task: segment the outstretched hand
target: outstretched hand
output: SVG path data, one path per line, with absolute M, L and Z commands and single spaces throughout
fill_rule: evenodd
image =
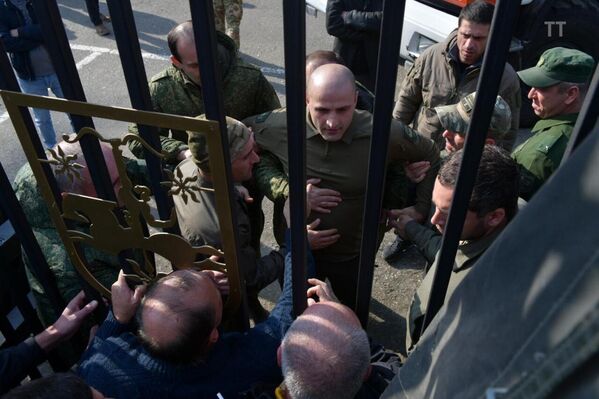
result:
M 134 290 L 129 287 L 123 271 L 120 270 L 118 278 L 111 288 L 113 313 L 117 321 L 122 324 L 127 324 L 134 316 L 144 294 L 146 289 L 146 285 L 142 285 L 136 286 Z
M 409 180 L 415 183 L 421 182 L 426 176 L 426 174 L 430 168 L 430 161 L 419 161 L 417 162 L 408 163 L 404 164 L 404 171 Z
M 309 307 L 318 302 L 313 297 L 317 296 L 320 302 L 333 302 L 340 303 L 333 291 L 331 286 L 324 282 L 315 278 L 311 278 L 306 281 L 313 286 L 308 288 L 307 293 L 307 303 Z
M 54 348 L 58 344 L 67 340 L 73 336 L 80 328 L 85 319 L 97 308 L 98 302 L 94 300 L 85 305 L 85 295 L 83 291 L 80 291 L 67 305 L 60 316 L 55 322 L 35 337 L 37 343 L 46 352 Z

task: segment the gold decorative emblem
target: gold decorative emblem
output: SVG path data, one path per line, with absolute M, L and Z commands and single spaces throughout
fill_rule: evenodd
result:
M 109 287 L 105 287 L 94 277 L 83 248 L 90 248 L 117 257 L 125 262 L 129 280 L 138 283 L 149 283 L 162 275 L 156 272 L 154 255 L 158 255 L 170 262 L 173 269 L 186 268 L 195 268 L 227 271 L 231 290 L 224 310 L 229 314 L 236 312 L 241 302 L 242 283 L 237 263 L 229 198 L 227 194 L 223 149 L 217 122 L 179 116 L 97 105 L 93 104 L 2 91 L 1 94 L 43 196 L 49 207 L 50 214 L 73 264 L 81 276 L 93 287 L 106 297 L 110 297 Z M 151 205 L 152 193 L 147 186 L 134 184 L 127 172 L 127 165 L 121 149 L 132 141 L 137 141 L 158 157 L 164 157 L 138 136 L 129 134 L 121 138 L 106 139 L 94 129 L 84 128 L 74 137 L 62 136 L 67 143 L 74 143 L 90 136 L 109 146 L 116 165 L 121 185 L 117 193 L 118 203 L 103 199 L 75 193 L 61 193 L 58 204 L 43 169 L 42 164 L 49 164 L 57 175 L 65 175 L 70 182 L 81 179 L 85 166 L 77 160 L 77 156 L 66 154 L 60 147 L 50 151 L 47 159 L 37 153 L 19 110 L 25 107 L 37 107 L 79 115 L 92 116 L 128 122 L 189 131 L 197 131 L 205 133 L 211 154 L 210 162 L 214 177 L 214 189 L 221 232 L 223 238 L 224 252 L 209 246 L 193 246 L 181 236 L 164 231 L 177 223 L 176 213 L 172 208 L 169 218 L 163 221 L 154 216 Z M 191 201 L 198 202 L 197 192 L 201 190 L 195 183 L 195 178 L 184 178 L 181 172 L 168 172 L 167 180 L 159 184 L 170 188 L 169 195 L 180 195 L 185 202 Z M 227 261 L 226 265 L 212 261 L 211 256 L 223 257 L 225 252 Z

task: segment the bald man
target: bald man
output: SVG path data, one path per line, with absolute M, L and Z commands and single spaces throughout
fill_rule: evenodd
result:
M 329 398 L 344 399 L 352 399 L 361 388 L 363 381 L 367 378 L 370 364 L 370 348 L 368 338 L 357 317 L 347 306 L 331 301 L 317 303 L 307 308 L 303 314 L 294 321 L 284 338 L 278 352 L 278 360 L 282 368 L 284 382 L 278 389 L 284 398 L 291 399 L 300 398 L 323 399 Z
M 112 288 L 112 310 L 98 331 L 81 361 L 78 372 L 88 384 L 109 397 L 134 399 L 171 398 L 215 398 L 220 394 L 225 398 L 238 397 L 238 393 L 247 390 L 257 381 L 272 384 L 280 384 L 280 369 L 277 364 L 277 350 L 285 332 L 293 321 L 292 311 L 291 254 L 286 255 L 285 283 L 279 301 L 268 318 L 244 333 L 219 331 L 223 306 L 221 295 L 227 292 L 228 285 L 222 273 L 187 269 L 174 272 L 155 283 L 141 301 L 141 289 L 130 290 L 122 272 Z M 313 267 L 310 255 L 307 268 Z
M 315 69 L 310 78 L 307 90 L 306 149 L 307 153 L 306 168 L 308 178 L 318 178 L 320 188 L 337 191 L 339 195 L 320 202 L 319 206 L 312 205 L 312 211 L 309 221 L 314 230 L 324 232 L 320 248 L 314 250 L 317 278 L 323 280 L 328 277 L 340 300 L 351 308 L 355 306 L 359 252 L 362 233 L 362 216 L 366 190 L 370 144 L 372 132 L 372 116 L 369 112 L 356 110 L 357 95 L 354 76 L 344 65 L 328 64 Z M 417 188 L 416 210 L 421 213 L 421 219 L 428 212 L 439 156 L 432 141 L 424 138 L 398 121 L 392 121 L 388 149 L 388 162 L 415 161 L 429 161 L 433 166 Z M 288 175 L 289 165 L 287 142 L 286 108 L 245 119 L 245 124 L 253 129 L 257 144 L 265 151 L 272 152 L 280 161 L 284 170 Z M 272 184 L 267 175 L 256 172 L 256 177 L 261 188 L 270 199 L 278 198 L 286 193 L 280 191 L 282 184 Z

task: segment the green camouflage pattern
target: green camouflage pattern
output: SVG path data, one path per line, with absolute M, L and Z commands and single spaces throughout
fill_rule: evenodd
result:
M 566 148 L 578 115 L 578 113 L 574 113 L 555 117 L 538 121 L 532 129 L 533 136 L 517 147 L 512 154 L 512 158 L 518 163 L 520 171 L 520 184 L 519 193 L 520 197 L 528 201 L 556 170 L 559 166 Z
M 237 50 L 233 41 L 223 33 L 217 32 L 218 48 L 218 64 L 223 77 L 222 90 L 224 109 L 226 115 L 239 120 L 280 107 L 280 102 L 273 88 L 263 75 L 259 69 L 247 63 L 239 58 Z M 149 87 L 154 110 L 158 112 L 194 117 L 205 113 L 201 88 L 190 80 L 183 72 L 171 65 L 150 80 Z M 166 162 L 170 164 L 178 164 L 177 155 L 188 148 L 187 143 L 188 139 L 186 131 L 163 129 L 159 129 L 160 138 L 162 149 L 166 154 Z M 144 158 L 143 145 L 133 140 L 128 147 L 137 158 Z M 138 134 L 137 125 L 129 125 L 129 133 Z
M 242 0 L 213 0 L 213 4 L 216 30 L 225 33 L 232 39 L 233 39 L 239 49 L 240 44 L 240 25 L 243 14 L 243 9 Z
M 435 107 L 440 122 L 443 128 L 459 134 L 465 137 L 469 126 L 477 92 L 473 92 L 463 98 L 457 104 Z M 489 137 L 495 140 L 502 140 L 509 131 L 511 127 L 511 111 L 509 106 L 501 96 L 497 96 L 493 112 L 488 131 Z
M 50 217 L 47 206 L 44 200 L 29 164 L 25 164 L 18 172 L 14 182 L 13 188 L 49 266 L 55 277 L 59 292 L 67 304 L 82 288 L 78 274 L 72 264 L 59 235 Z M 84 247 L 85 255 L 90 263 L 90 271 L 104 286 L 109 287 L 116 279 L 120 268 L 118 258 L 96 250 L 90 247 Z M 45 295 L 41 285 L 31 273 L 28 259 L 24 255 L 24 259 L 30 285 L 38 306 L 38 313 L 44 325 L 51 325 L 58 317 L 63 309 L 54 309 Z M 136 160 L 127 160 L 127 165 L 128 174 L 135 183 L 147 185 L 145 162 Z
M 230 156 L 231 161 L 235 160 L 237 156 L 243 149 L 252 135 L 251 131 L 241 122 L 231 117 L 226 117 L 226 121 Z M 189 140 L 188 144 L 191 152 L 193 161 L 204 173 L 210 173 L 209 158 L 209 154 L 204 133 L 188 131 Z M 206 119 L 205 115 L 201 115 L 199 119 Z

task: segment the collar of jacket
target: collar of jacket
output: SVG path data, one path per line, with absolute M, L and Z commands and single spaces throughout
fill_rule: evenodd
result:
M 472 266 L 473 262 L 470 261 L 480 256 L 492 243 L 503 230 L 504 227 L 494 231 L 490 234 L 475 240 L 469 240 L 461 241 L 458 248 L 454 262 L 453 271 L 456 272 L 467 269 Z
M 566 114 L 556 116 L 546 119 L 539 120 L 530 131 L 534 133 L 556 126 L 561 125 L 573 125 L 576 121 L 578 117 L 579 113 L 572 113 Z

